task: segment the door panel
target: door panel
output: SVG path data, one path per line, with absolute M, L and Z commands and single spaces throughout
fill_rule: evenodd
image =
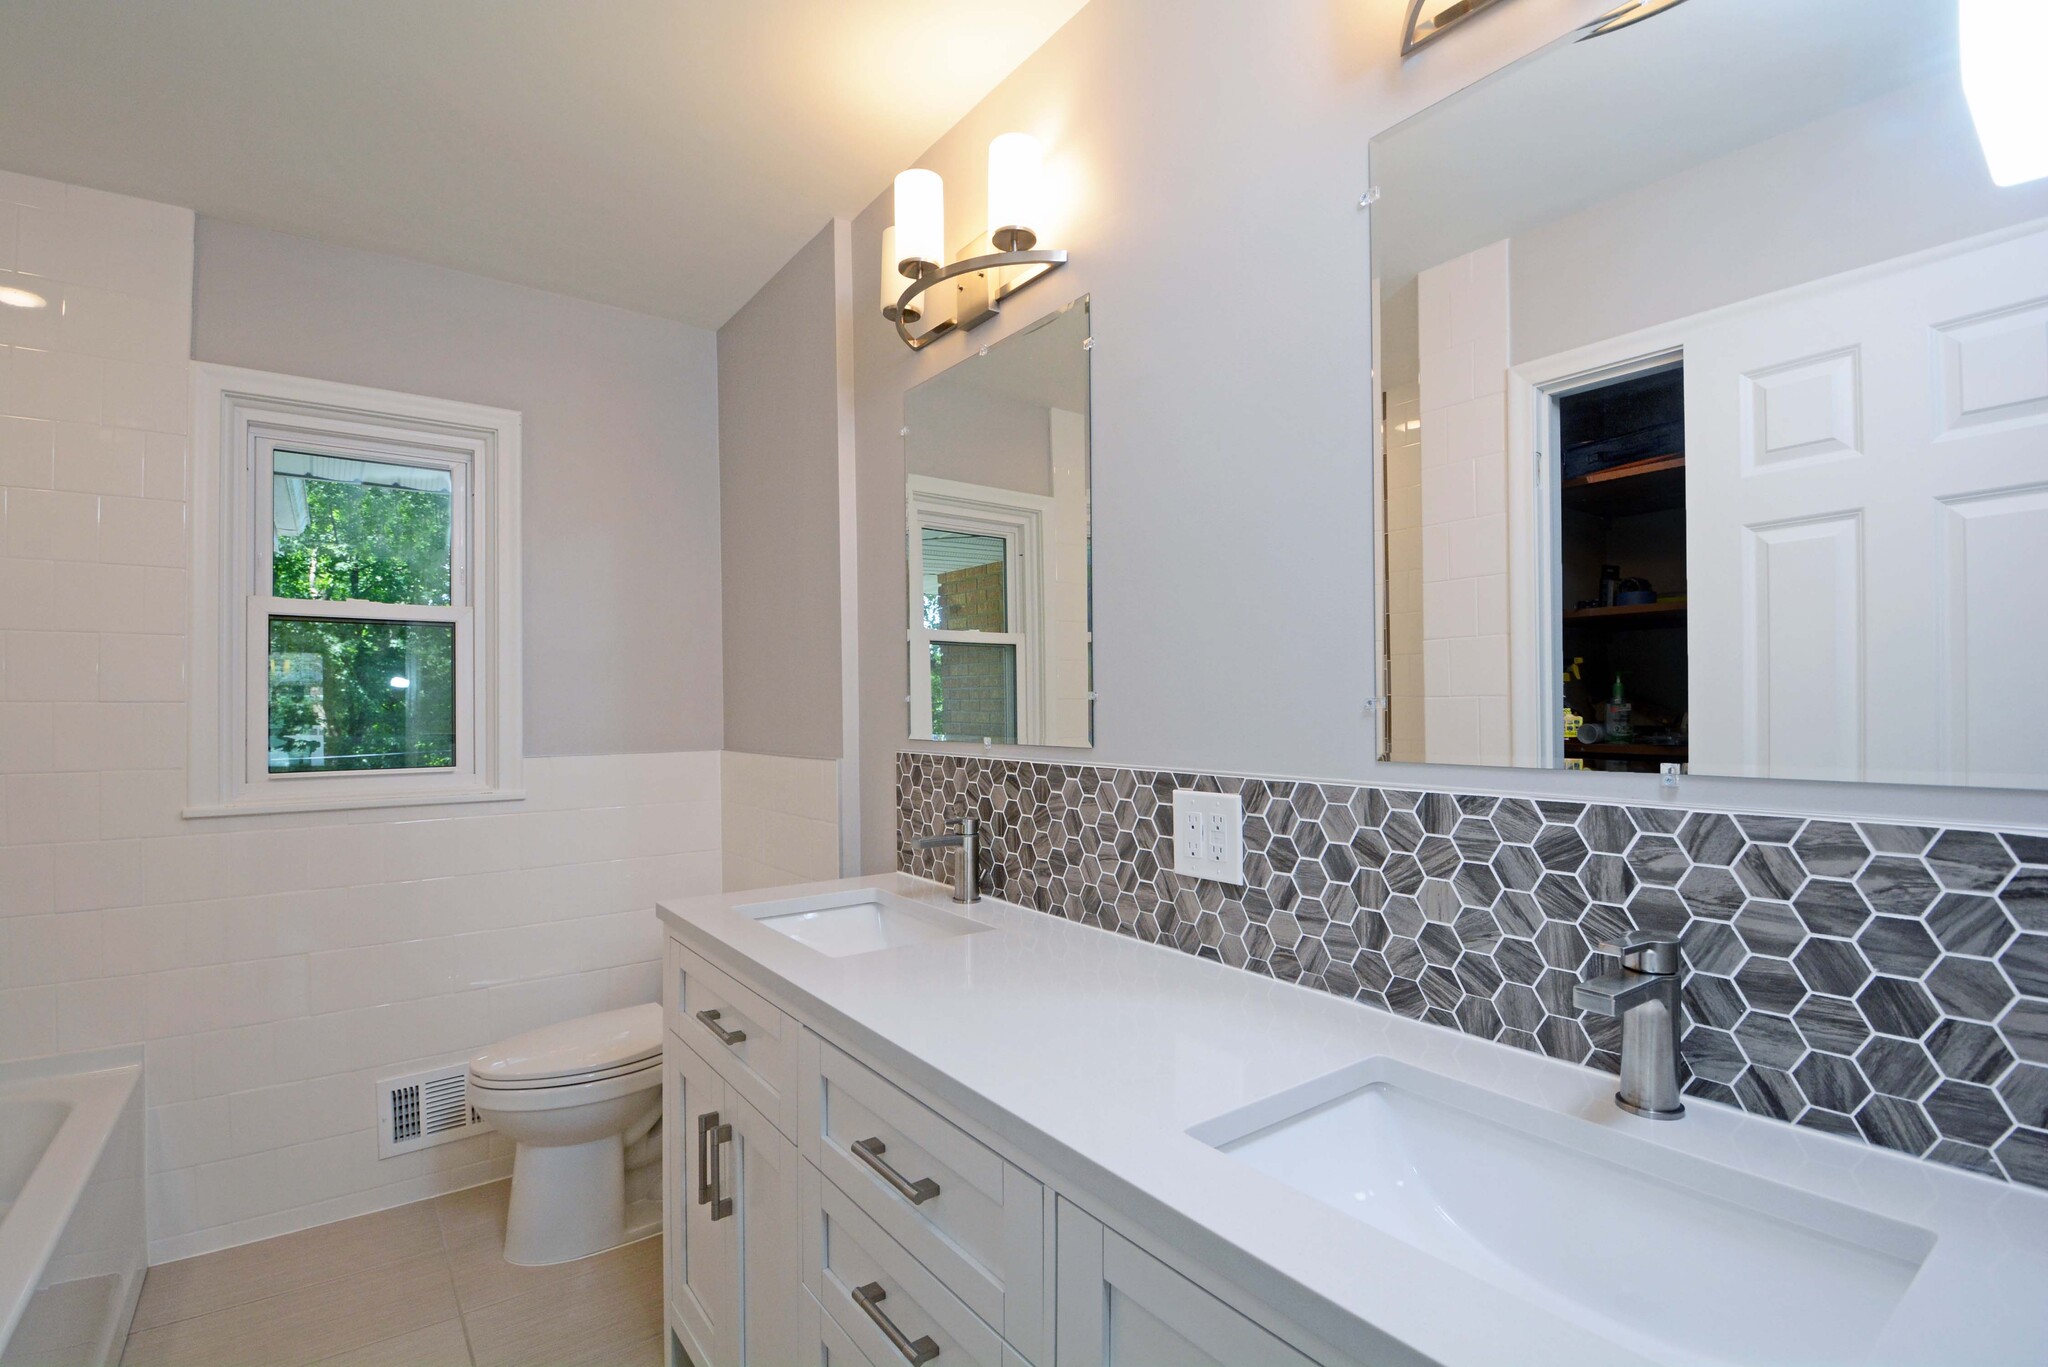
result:
M 664 1126 L 669 1147 L 665 1191 L 669 1298 L 672 1314 L 691 1359 L 701 1367 L 725 1367 L 734 1361 L 739 1338 L 739 1222 L 734 1218 L 713 1219 L 715 1209 L 704 1197 L 703 1184 L 709 1173 L 705 1116 L 724 1121 L 724 1086 L 716 1071 L 672 1033 L 666 1040 L 664 1060 Z
M 1910 259 L 1682 325 L 1686 387 L 1691 759 L 1697 773 L 2048 787 L 2048 726 L 2029 700 L 2047 658 L 2038 593 L 2048 549 L 2048 233 L 2035 232 L 1936 257 Z
M 740 1258 L 740 1341 L 731 1361 L 754 1367 L 776 1367 L 796 1360 L 800 1353 L 793 1337 L 799 1318 L 800 1276 L 797 1213 L 798 1156 L 794 1144 L 756 1108 L 728 1088 L 724 1120 L 732 1125 L 732 1140 L 727 1149 L 723 1188 L 735 1197 L 733 1225 L 737 1226 Z
M 1311 1367 L 1312 1360 L 1063 1199 L 1057 1213 L 1058 1271 L 1056 1354 L 1060 1367 Z

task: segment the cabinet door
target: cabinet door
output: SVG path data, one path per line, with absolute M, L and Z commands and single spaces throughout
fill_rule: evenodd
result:
M 1062 1367 L 1314 1367 L 1310 1359 L 1063 1199 L 1057 1209 L 1057 1257 L 1056 1359 Z
M 739 1219 L 722 1215 L 709 1198 L 708 1184 L 713 1151 L 718 1126 L 728 1122 L 723 1083 L 714 1069 L 672 1033 L 666 1040 L 664 1064 L 664 1123 L 667 1147 L 665 1181 L 666 1289 L 674 1327 L 695 1367 L 729 1367 L 739 1338 Z
M 801 1353 L 794 1340 L 802 1294 L 797 1217 L 798 1155 L 794 1144 L 765 1115 L 728 1086 L 722 1121 L 731 1125 L 731 1137 L 720 1157 L 721 1190 L 732 1197 L 740 1247 L 739 1340 L 728 1360 L 736 1367 L 779 1367 L 797 1360 Z

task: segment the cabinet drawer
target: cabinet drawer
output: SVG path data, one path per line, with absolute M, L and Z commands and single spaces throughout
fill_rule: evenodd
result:
M 829 1043 L 806 1031 L 801 1042 L 800 1145 L 817 1169 L 967 1305 L 1025 1354 L 1047 1361 L 1045 1195 L 1042 1185 L 948 1120 Z
M 799 1322 L 798 1326 L 799 1354 L 796 1360 L 802 1367 L 881 1367 L 867 1358 L 832 1318 L 824 1313 L 814 1297 L 806 1290 L 800 1290 Z
M 665 950 L 664 1004 L 669 1029 L 704 1057 L 733 1088 L 792 1140 L 796 1137 L 797 1024 L 761 995 L 703 959 L 671 936 Z
M 805 1286 L 844 1335 L 876 1367 L 905 1367 L 914 1361 L 936 1360 L 948 1367 L 1029 1367 L 1018 1353 L 843 1193 L 806 1161 L 800 1171 Z

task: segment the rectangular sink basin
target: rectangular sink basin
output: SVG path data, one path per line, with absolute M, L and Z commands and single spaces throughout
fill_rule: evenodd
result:
M 1863 1361 L 1935 1243 L 1929 1231 L 1666 1149 L 1638 1138 L 1389 1060 L 1375 1058 L 1192 1128 L 1191 1136 L 1318 1201 L 1617 1341 L 1660 1357 L 1696 1362 L 1833 1364 Z
M 988 926 L 874 889 L 858 889 L 736 907 L 737 912 L 772 930 L 829 957 L 845 957 L 986 931 Z

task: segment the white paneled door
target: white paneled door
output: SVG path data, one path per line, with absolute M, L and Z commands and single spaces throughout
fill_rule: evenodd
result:
M 2048 231 L 1928 257 L 1911 258 L 1711 317 L 1684 329 L 1692 767 L 1696 772 L 1797 778 L 2038 787 L 2048 783 L 2048 254 Z

